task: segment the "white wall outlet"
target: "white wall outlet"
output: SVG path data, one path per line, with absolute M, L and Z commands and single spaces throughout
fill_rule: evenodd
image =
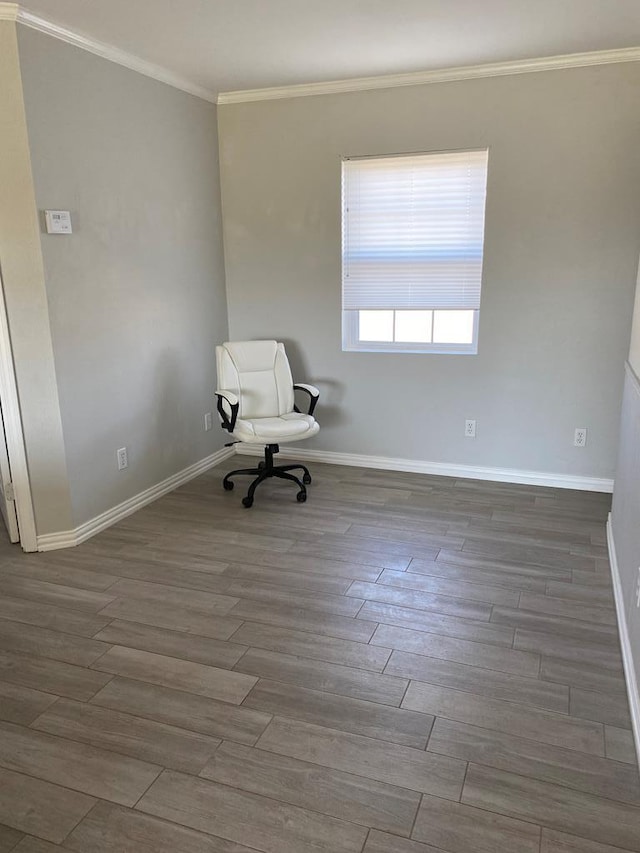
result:
M 204 416 L 204 427 L 205 431 L 210 431 L 212 428 L 212 414 L 211 412 L 207 412 Z
M 638 576 L 636 586 L 636 607 L 640 609 L 640 566 L 638 569 Z
M 122 470 L 128 467 L 128 463 L 127 448 L 123 447 L 117 450 L 117 462 L 118 470 Z
M 583 447 L 586 445 L 587 437 L 587 428 L 576 428 L 574 435 L 574 446 L 579 447 Z
M 465 429 L 464 433 L 465 437 L 474 438 L 476 437 L 476 420 L 472 419 L 466 419 L 465 422 Z

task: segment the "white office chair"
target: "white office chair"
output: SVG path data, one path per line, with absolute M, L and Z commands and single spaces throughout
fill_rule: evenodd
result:
M 319 398 L 318 388 L 307 384 L 294 384 L 283 344 L 275 341 L 248 341 L 244 342 L 228 342 L 216 347 L 218 389 L 216 393 L 222 428 L 229 432 L 236 442 L 265 445 L 265 460 L 256 468 L 235 470 L 224 476 L 223 486 L 226 491 L 234 488 L 232 478 L 238 475 L 251 475 L 255 477 L 242 501 L 245 508 L 252 507 L 256 487 L 267 478 L 276 477 L 295 482 L 298 486 L 297 501 L 304 502 L 307 496 L 306 486 L 312 482 L 307 468 L 302 464 L 273 465 L 273 455 L 279 452 L 279 444 L 298 441 L 316 435 L 320 426 L 312 416 Z M 302 390 L 310 396 L 309 409 L 306 414 L 299 412 L 294 401 L 294 390 Z M 302 480 L 292 474 L 292 470 L 302 470 Z

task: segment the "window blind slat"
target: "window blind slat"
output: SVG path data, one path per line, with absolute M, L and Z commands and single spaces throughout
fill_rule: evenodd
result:
M 480 302 L 488 151 L 476 151 L 344 160 L 343 168 L 343 310 L 479 309 Z

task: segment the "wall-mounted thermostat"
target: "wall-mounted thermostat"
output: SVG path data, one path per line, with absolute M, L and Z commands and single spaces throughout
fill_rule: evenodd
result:
M 47 233 L 52 234 L 72 234 L 71 216 L 69 211 L 59 210 L 45 210 L 45 217 Z

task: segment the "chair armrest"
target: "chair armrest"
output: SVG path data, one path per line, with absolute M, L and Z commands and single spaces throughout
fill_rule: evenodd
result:
M 239 410 L 239 398 L 233 392 L 222 390 L 216 390 L 215 394 L 217 398 L 217 409 L 222 421 L 221 427 L 231 433 L 234 430 Z M 223 400 L 227 402 L 231 410 L 231 416 L 228 415 L 224 408 Z
M 309 404 L 309 409 L 307 413 L 309 416 L 313 415 L 315 408 L 319 399 L 320 393 L 319 389 L 312 385 L 304 383 L 297 383 L 293 386 L 295 390 L 301 390 L 308 394 L 310 399 Z

